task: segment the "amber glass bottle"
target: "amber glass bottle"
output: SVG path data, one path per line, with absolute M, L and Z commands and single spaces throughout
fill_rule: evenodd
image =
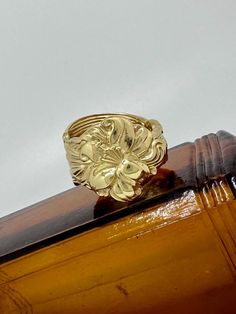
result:
M 110 199 L 103 199 L 84 187 L 77 187 L 30 207 L 0 219 L 0 313 L 38 313 L 42 314 L 71 313 L 181 313 L 236 313 L 236 200 L 236 138 L 232 135 L 222 131 L 201 138 L 192 143 L 185 143 L 169 150 L 167 161 L 152 180 L 147 183 L 141 197 L 130 203 L 120 203 Z

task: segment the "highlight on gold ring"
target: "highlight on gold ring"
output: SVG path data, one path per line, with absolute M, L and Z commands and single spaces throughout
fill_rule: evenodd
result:
M 75 185 L 81 184 L 96 192 L 100 196 L 107 197 L 109 196 L 118 201 L 129 201 L 139 196 L 142 192 L 143 182 L 150 177 L 157 173 L 157 169 L 164 161 L 167 150 L 167 143 L 164 137 L 161 124 L 157 121 L 152 119 L 148 120 L 134 115 L 117 113 L 118 114 L 100 114 L 88 116 L 78 119 L 69 126 L 64 133 L 63 138 L 72 177 Z

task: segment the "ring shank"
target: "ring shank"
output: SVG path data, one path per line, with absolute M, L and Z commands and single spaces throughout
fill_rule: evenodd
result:
M 96 125 L 102 122 L 104 119 L 109 118 L 120 116 L 121 117 L 126 118 L 135 123 L 137 123 L 146 126 L 147 120 L 141 117 L 129 114 L 117 113 L 113 114 L 115 113 L 110 114 L 108 113 L 106 114 L 102 114 L 92 115 L 80 118 L 75 121 L 71 124 L 69 126 L 65 131 L 63 136 L 64 140 L 65 141 L 71 138 L 72 137 L 77 137 L 84 133 L 89 127 Z

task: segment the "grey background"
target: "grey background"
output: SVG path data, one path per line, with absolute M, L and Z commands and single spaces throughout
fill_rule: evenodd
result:
M 236 1 L 224 0 L 169 1 L 135 0 L 80 1 L 76 0 L 0 0 L 0 177 L 0 215 L 2 216 L 72 187 L 61 136 L 68 123 L 83 115 L 102 112 L 129 112 L 147 117 L 156 118 L 162 122 L 170 147 L 185 141 L 190 141 L 207 133 L 223 129 L 235 133 L 236 65 Z

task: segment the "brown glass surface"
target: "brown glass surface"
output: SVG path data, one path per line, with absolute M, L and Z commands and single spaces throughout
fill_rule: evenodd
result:
M 159 169 L 157 176 L 153 177 L 151 181 L 147 183 L 142 196 L 130 203 L 120 203 L 111 199 L 106 199 L 100 198 L 93 192 L 84 187 L 76 187 L 50 198 L 0 219 L 0 262 L 2 263 L 61 240 L 65 239 L 71 236 L 115 220 L 129 214 L 165 201 L 165 200 L 177 198 L 186 190 L 190 188 L 197 190 L 201 188 L 205 183 L 219 177 L 225 177 L 234 194 L 236 190 L 236 137 L 224 131 L 220 131 L 216 134 L 210 134 L 201 138 L 192 143 L 184 143 L 169 150 L 167 162 Z
M 169 150 L 168 160 L 151 181 L 147 182 L 142 196 L 134 202 L 125 204 L 108 199 L 98 199 L 97 195 L 83 187 L 70 190 L 8 216 L 0 220 L 0 250 L 1 254 L 0 277 L 0 314 L 15 314 L 21 313 L 50 314 L 106 313 L 123 314 L 157 313 L 162 314 L 197 314 L 201 313 L 236 314 L 236 202 L 235 198 L 236 186 L 235 160 L 236 156 L 236 138 L 232 135 L 221 131 L 201 138 L 192 143 L 185 143 Z

